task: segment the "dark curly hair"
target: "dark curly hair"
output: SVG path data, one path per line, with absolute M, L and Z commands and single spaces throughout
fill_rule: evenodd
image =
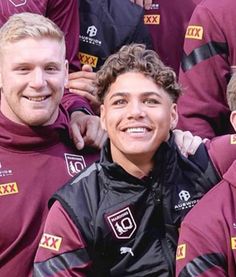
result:
M 155 51 L 146 49 L 145 45 L 141 44 L 132 44 L 124 46 L 116 53 L 107 58 L 107 59 L 103 65 L 97 73 L 96 86 L 98 99 L 102 104 L 106 95 L 112 83 L 114 83 L 118 76 L 124 73 L 129 72 L 138 72 L 143 74 L 151 78 L 158 86 L 162 88 L 168 93 L 172 100 L 172 101 L 176 103 L 181 93 L 181 89 L 179 84 L 177 83 L 176 76 L 175 72 L 171 68 L 164 65 Z

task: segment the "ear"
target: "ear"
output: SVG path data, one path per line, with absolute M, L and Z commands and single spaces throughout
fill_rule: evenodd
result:
M 69 65 L 68 60 L 65 60 L 65 75 L 64 86 L 67 87 L 68 87 L 68 83 L 69 73 Z
M 107 131 L 106 124 L 106 110 L 104 104 L 101 104 L 100 107 L 100 122 L 103 130 Z
M 230 120 L 231 124 L 236 132 L 236 111 L 232 111 L 230 115 Z
M 172 130 L 176 128 L 178 122 L 178 118 L 177 105 L 176 103 L 173 103 L 171 107 L 170 116 L 171 114 L 170 129 Z

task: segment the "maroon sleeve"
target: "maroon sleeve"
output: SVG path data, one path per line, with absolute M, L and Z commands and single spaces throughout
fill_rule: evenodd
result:
M 227 18 L 231 11 L 229 11 L 230 5 L 228 0 L 223 4 L 211 0 L 202 2 L 196 8 L 191 18 L 186 32 L 184 46 L 184 52 L 181 65 L 179 80 L 183 88 L 184 93 L 179 100 L 178 105 L 180 117 L 178 127 L 184 130 L 189 130 L 195 134 L 205 138 L 211 138 L 215 136 L 229 133 L 232 131 L 229 120 L 229 109 L 226 100 L 226 89 L 227 83 L 230 73 L 230 65 L 234 63 L 232 54 L 234 50 L 231 42 L 231 38 L 233 31 L 231 32 L 232 27 L 227 25 L 222 18 L 226 17 L 226 21 L 231 20 Z M 224 30 L 226 24 L 227 31 Z
M 228 135 L 217 137 L 211 140 L 212 141 L 208 140 L 206 143 L 207 149 L 212 162 L 213 162 L 215 168 L 218 172 L 221 177 L 226 173 L 229 168 L 236 159 L 236 135 L 231 135 Z
M 224 264 L 224 256 L 220 253 L 221 249 L 218 248 L 218 243 L 211 234 L 209 228 L 208 230 L 206 225 L 201 231 L 196 224 L 191 224 L 188 220 L 188 222 L 182 224 L 176 255 L 176 276 L 179 277 L 193 276 L 216 277 L 227 276 L 227 274 L 222 266 L 218 266 L 215 260 L 220 259 Z M 196 275 L 191 275 L 194 271 Z M 213 266 L 214 262 L 216 264 Z
M 86 246 L 80 233 L 68 215 L 62 207 L 59 202 L 55 202 L 49 212 L 45 225 L 43 234 L 36 254 L 34 266 L 34 276 L 52 276 L 56 277 L 63 276 L 70 276 L 85 277 L 86 268 L 87 270 L 91 263 L 88 254 L 86 250 Z
M 215 186 L 205 197 L 203 197 L 199 202 L 188 214 L 181 225 L 180 234 L 176 255 L 176 276 L 181 277 L 193 276 L 212 277 L 216 277 L 227 276 L 226 267 L 226 259 L 228 251 L 227 247 L 230 243 L 230 239 L 225 228 L 224 215 L 221 208 L 222 202 L 224 206 L 224 201 L 221 196 L 225 193 L 223 186 L 219 187 Z

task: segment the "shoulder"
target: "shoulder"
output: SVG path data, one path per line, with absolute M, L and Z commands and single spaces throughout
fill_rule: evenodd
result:
M 209 155 L 216 169 L 221 176 L 226 172 L 236 158 L 236 135 L 225 135 L 223 136 L 217 137 L 211 140 L 212 141 L 207 141 L 206 146 L 208 150 Z

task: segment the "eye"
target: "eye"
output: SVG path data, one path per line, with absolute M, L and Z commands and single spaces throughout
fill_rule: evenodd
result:
M 21 75 L 26 74 L 30 71 L 30 67 L 25 66 L 21 66 L 19 67 L 18 67 L 14 69 L 18 74 L 23 74 Z
M 151 105 L 155 105 L 160 103 L 157 99 L 153 98 L 148 98 L 143 101 L 145 103 L 143 104 Z
M 114 105 L 118 106 L 126 104 L 128 102 L 124 99 L 118 99 L 114 101 L 113 101 L 112 105 Z
M 57 72 L 59 69 L 55 66 L 47 66 L 46 69 L 47 72 L 51 72 L 54 73 L 52 72 Z

